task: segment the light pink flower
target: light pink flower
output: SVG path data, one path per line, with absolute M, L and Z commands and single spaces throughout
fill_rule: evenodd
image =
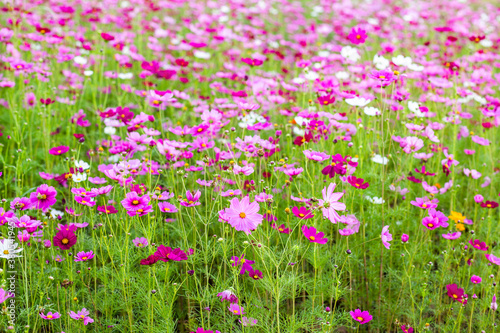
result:
M 342 197 L 345 194 L 342 192 L 333 193 L 334 189 L 335 189 L 336 185 L 335 183 L 330 183 L 327 190 L 326 186 L 322 191 L 323 199 L 319 199 L 319 205 L 323 207 L 322 210 L 324 217 L 329 219 L 332 223 L 336 223 L 340 221 L 340 217 L 337 211 L 343 211 L 346 209 L 346 205 L 344 203 L 338 202 Z
M 249 235 L 253 229 L 254 231 L 260 223 L 261 224 L 263 219 L 263 215 L 257 213 L 260 208 L 258 203 L 254 202 L 250 203 L 248 195 L 241 200 L 241 201 L 237 198 L 232 198 L 230 207 L 225 210 L 226 215 L 229 220 L 228 223 L 232 226 L 239 231 L 243 231 Z

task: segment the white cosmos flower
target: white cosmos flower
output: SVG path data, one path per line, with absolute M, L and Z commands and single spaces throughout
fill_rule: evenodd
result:
M 74 163 L 77 168 L 83 168 L 81 169 L 86 170 L 90 168 L 90 165 L 84 161 L 83 160 L 77 161 L 79 160 L 75 160 L 75 163 Z
M 305 81 L 305 79 L 304 78 L 296 77 L 298 78 L 294 78 L 292 81 L 293 83 L 298 84 L 299 84 L 299 85 L 304 83 Z
M 23 257 L 20 255 L 17 254 L 23 250 L 22 248 L 17 249 L 18 245 L 16 242 L 15 244 L 13 239 L 2 239 L 4 240 L 0 240 L 0 258 L 10 259 L 18 257 Z
M 211 57 L 210 53 L 198 50 L 196 50 L 195 52 L 194 50 L 194 55 L 196 58 L 205 59 L 209 59 Z
M 319 74 L 317 72 L 309 71 L 304 75 L 304 76 L 307 80 L 312 81 L 317 80 L 315 79 L 319 78 Z
M 419 104 L 416 102 L 412 101 L 408 101 L 408 107 L 410 111 L 414 113 L 417 117 L 421 117 L 419 118 L 425 117 L 425 115 L 421 110 L 420 112 Z
M 72 175 L 72 180 L 77 183 L 84 181 L 87 179 L 87 175 L 84 173 L 77 173 Z
M 389 161 L 386 157 L 382 157 L 381 155 L 377 154 L 371 158 L 372 161 L 376 163 L 385 165 L 388 164 L 388 160 Z
M 340 71 L 335 74 L 336 78 L 340 80 L 344 80 L 349 78 L 349 73 L 344 71 Z
M 118 73 L 118 78 L 123 79 L 132 79 L 133 77 L 133 73 L 120 73 L 119 75 Z
M 352 106 L 356 106 L 363 107 L 370 103 L 372 101 L 367 99 L 359 97 L 355 97 L 353 98 L 345 99 L 345 102 L 350 105 Z
M 418 71 L 419 72 L 424 70 L 424 66 L 416 64 L 417 63 L 413 63 L 409 65 L 408 64 L 407 68 L 414 71 Z
M 392 57 L 392 61 L 395 65 L 400 66 L 407 67 L 412 64 L 412 60 L 410 57 L 406 57 L 402 55 L 399 55 L 395 57 Z
M 240 128 L 247 128 L 257 123 L 265 123 L 266 119 L 262 116 L 253 112 L 249 112 L 244 116 L 240 118 L 240 122 L 238 124 Z
M 365 107 L 364 110 L 363 110 L 366 115 L 371 116 L 377 116 L 381 115 L 381 111 L 377 108 L 373 107 Z
M 344 46 L 341 51 L 341 54 L 344 58 L 353 62 L 355 62 L 360 59 L 360 56 L 357 50 L 357 49 L 354 48 L 350 46 Z
M 372 198 L 368 196 L 365 197 L 365 198 L 374 204 L 381 204 L 385 203 L 385 199 L 384 201 L 383 198 L 374 197 Z
M 63 218 L 64 212 L 54 209 L 51 209 L 50 212 L 51 217 L 55 219 L 59 217 Z
M 83 65 L 87 64 L 87 59 L 81 56 L 75 56 L 73 59 L 75 63 L 79 65 Z
M 117 128 L 108 126 L 104 128 L 104 133 L 110 135 L 114 135 L 116 133 L 116 129 Z
M 87 76 L 92 76 L 93 75 L 93 71 L 91 70 L 86 70 L 88 71 L 84 71 L 84 75 Z
M 390 63 L 390 61 L 382 56 L 376 55 L 375 54 L 373 61 L 373 62 L 378 70 L 383 70 L 389 67 Z

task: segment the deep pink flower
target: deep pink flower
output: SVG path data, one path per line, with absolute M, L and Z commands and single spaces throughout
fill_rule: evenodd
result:
M 198 190 L 198 191 L 193 194 L 192 194 L 190 190 L 186 191 L 186 198 L 180 201 L 180 204 L 183 206 L 188 207 L 192 207 L 202 204 L 198 201 L 201 196 L 201 191 Z
M 52 155 L 60 155 L 65 153 L 69 151 L 69 147 L 67 146 L 58 146 L 50 149 L 49 152 Z
M 226 290 L 222 292 L 217 294 L 217 296 L 221 298 L 221 302 L 223 302 L 225 300 L 229 301 L 231 303 L 238 303 L 238 297 L 230 290 Z
M 235 303 L 231 303 L 229 307 L 227 308 L 234 314 L 232 315 L 237 315 L 239 316 L 245 314 L 244 309 L 244 308 Z
M 290 234 L 290 229 L 285 227 L 285 226 L 286 225 L 282 224 L 279 226 L 278 226 L 274 223 L 270 226 L 274 229 L 280 232 L 280 233 L 289 234 Z
M 373 316 L 368 313 L 370 312 L 366 311 L 362 311 L 359 309 L 357 309 L 353 311 L 350 311 L 350 314 L 354 320 L 358 321 L 360 324 L 364 324 L 370 322 L 373 318 Z
M 349 35 L 348 36 L 348 40 L 349 38 L 350 42 L 356 45 L 362 44 L 366 42 L 367 36 L 366 31 L 360 28 L 357 28 L 353 27 Z
M 480 203 L 481 207 L 485 208 L 494 209 L 498 207 L 500 205 L 497 202 L 493 201 L 484 201 L 486 202 Z
M 482 282 L 482 278 L 478 276 L 474 275 L 472 275 L 471 280 L 472 283 L 474 284 L 478 284 Z
M 463 289 L 458 287 L 456 284 L 450 284 L 446 286 L 448 296 L 454 300 L 459 302 L 465 305 L 467 302 L 467 294 L 465 294 Z
M 369 187 L 369 183 L 368 182 L 364 183 L 364 179 L 360 178 L 356 178 L 355 176 L 349 176 L 348 175 L 347 180 L 353 187 L 360 189 L 365 189 Z
M 82 251 L 83 252 L 78 252 L 76 256 L 75 257 L 74 261 L 77 262 L 84 262 L 90 260 L 94 258 L 94 255 L 93 251 L 86 252 Z
M 292 209 L 292 213 L 297 217 L 304 220 L 307 219 L 314 217 L 315 216 L 311 213 L 313 212 L 309 210 L 305 207 L 300 207 L 294 206 Z
M 487 251 L 489 247 L 487 246 L 485 242 L 481 242 L 481 241 L 477 239 L 475 240 L 471 239 L 470 238 L 469 243 L 473 248 L 483 251 Z
M 137 211 L 140 209 L 144 210 L 148 204 L 150 200 L 148 193 L 141 197 L 137 193 L 132 191 L 132 192 L 127 193 L 125 198 L 121 202 L 124 208 L 128 211 Z
M 160 260 L 164 262 L 173 261 L 184 261 L 188 259 L 186 253 L 179 248 L 173 249 L 169 247 L 163 246 L 165 245 L 160 245 L 155 253 L 155 256 Z
M 46 315 L 43 312 L 39 313 L 40 317 L 46 320 L 53 320 L 58 319 L 60 318 L 60 314 L 57 312 L 55 312 L 53 313 L 49 311 Z
M 54 236 L 53 241 L 53 245 L 58 247 L 62 250 L 66 250 L 70 249 L 73 245 L 75 245 L 77 241 L 77 237 L 72 230 L 61 230 Z
M 30 199 L 32 206 L 32 208 L 36 209 L 40 209 L 45 213 L 50 207 L 56 203 L 56 198 L 57 192 L 54 187 L 45 184 L 41 184 L 37 189 L 36 192 L 30 194 Z
M 311 242 L 317 243 L 320 244 L 325 244 L 328 242 L 328 238 L 324 238 L 324 233 L 322 232 L 317 233 L 317 232 L 316 228 L 312 227 L 307 227 L 305 224 L 302 228 L 302 231 L 305 237 Z

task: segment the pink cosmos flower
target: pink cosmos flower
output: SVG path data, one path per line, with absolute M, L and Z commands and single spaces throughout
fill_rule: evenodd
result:
M 196 191 L 193 195 L 190 190 L 186 191 L 186 199 L 181 200 L 180 203 L 183 206 L 188 207 L 192 207 L 200 205 L 201 203 L 198 201 L 201 196 L 201 192 L 200 190 Z
M 139 237 L 132 240 L 133 244 L 137 247 L 147 247 L 149 245 L 148 240 L 144 237 Z
M 443 234 L 442 233 L 442 237 L 449 240 L 453 240 L 457 239 L 461 236 L 461 232 L 453 232 L 455 233 Z
M 405 144 L 403 149 L 405 153 L 409 154 L 413 152 L 415 152 L 419 150 L 424 146 L 424 141 L 417 137 L 407 137 L 403 140 L 405 140 Z
M 78 252 L 76 256 L 75 257 L 74 261 L 77 262 L 84 262 L 90 260 L 94 258 L 94 254 L 93 251 L 86 252 L 82 251 L 83 252 Z
M 89 317 L 90 312 L 85 308 L 82 309 L 82 310 L 76 313 L 72 311 L 70 313 L 70 317 L 73 319 L 78 320 L 82 320 L 84 324 L 84 325 L 88 325 L 89 323 L 93 323 L 94 321 L 93 319 Z
M 317 232 L 316 228 L 312 227 L 307 227 L 305 224 L 302 228 L 302 231 L 305 237 L 311 242 L 321 244 L 326 244 L 328 241 L 328 239 L 324 237 L 324 233 L 322 232 Z
M 221 196 L 223 197 L 238 196 L 242 194 L 241 190 L 237 189 L 235 190 L 228 190 L 220 193 Z M 260 201 L 256 199 L 258 198 L 254 198 L 257 200 L 255 201 Z
M 309 210 L 305 207 L 300 207 L 294 206 L 292 209 L 292 213 L 297 217 L 304 220 L 305 219 L 309 219 L 313 217 L 315 217 L 314 216 L 310 210 Z
M 124 208 L 128 211 L 139 211 L 137 210 L 142 209 L 144 210 L 148 204 L 150 200 L 148 193 L 141 197 L 137 193 L 133 191 L 128 193 L 127 192 L 126 196 L 121 202 Z
M 353 319 L 357 321 L 361 324 L 364 324 L 370 322 L 373 318 L 373 316 L 368 313 L 370 312 L 366 311 L 362 311 L 359 309 L 357 309 L 353 311 L 350 311 L 350 314 Z
M 321 162 L 322 162 L 329 159 L 331 156 L 326 154 L 326 153 L 321 152 L 317 152 L 308 150 L 304 150 L 303 153 L 305 156 L 307 158 L 314 161 Z
M 483 146 L 487 146 L 490 145 L 490 141 L 484 138 L 480 137 L 476 135 L 472 135 L 474 136 L 471 136 L 472 141 L 478 144 Z
M 231 303 L 229 307 L 227 308 L 234 314 L 232 315 L 237 315 L 239 316 L 245 314 L 244 309 L 244 308 L 235 303 Z
M 35 209 L 40 209 L 45 213 L 50 207 L 56 203 L 56 198 L 57 192 L 54 187 L 45 184 L 41 184 L 35 192 L 30 194 L 31 207 Z
M 84 205 L 91 207 L 92 207 L 96 204 L 95 200 L 94 202 L 90 196 L 83 197 L 79 196 L 75 196 L 75 201 L 76 201 L 81 204 Z
M 230 290 L 225 290 L 225 291 L 218 293 L 217 296 L 221 298 L 221 302 L 223 302 L 225 300 L 229 301 L 231 303 L 238 303 L 238 297 Z
M 159 260 L 164 262 L 173 261 L 184 261 L 188 259 L 186 252 L 185 252 L 179 248 L 172 249 L 172 248 L 164 246 L 165 245 L 160 245 L 157 250 L 154 254 L 158 259 Z
M 324 217 L 329 219 L 332 223 L 336 223 L 341 219 L 337 211 L 343 211 L 346 209 L 346 205 L 344 203 L 338 202 L 342 197 L 345 193 L 339 192 L 335 193 L 333 192 L 336 186 L 336 183 L 330 183 L 327 190 L 326 186 L 322 191 L 323 199 L 319 199 L 319 204 L 322 208 L 322 212 Z
M 388 249 L 389 249 L 391 244 L 388 242 L 392 241 L 392 234 L 390 234 L 389 229 L 389 225 L 385 226 L 384 226 L 382 230 L 381 237 L 383 245 Z
M 353 27 L 349 35 L 348 36 L 348 40 L 349 38 L 350 42 L 356 45 L 362 44 L 366 42 L 367 36 L 366 31 L 360 28 L 357 28 Z
M 60 318 L 60 314 L 57 312 L 55 312 L 53 313 L 49 311 L 46 315 L 43 312 L 39 313 L 40 317 L 46 320 L 53 320 L 58 319 Z
M 254 168 L 247 166 L 240 167 L 239 165 L 235 164 L 233 167 L 233 172 L 235 175 L 242 174 L 246 175 L 247 176 L 253 173 L 254 172 Z
M 228 223 L 232 226 L 239 231 L 243 231 L 249 235 L 253 229 L 254 231 L 260 223 L 261 224 L 263 219 L 263 215 L 257 213 L 260 208 L 257 202 L 249 203 L 250 197 L 246 196 L 240 200 L 237 198 L 232 198 L 230 207 L 225 210 L 226 215 L 229 219 Z
M 158 206 L 161 212 L 168 213 L 174 213 L 178 212 L 178 210 L 176 206 L 170 203 L 166 202 L 160 202 L 159 201 Z
M 495 256 L 492 254 L 485 254 L 485 257 L 492 263 L 500 266 L 500 258 Z
M 472 283 L 474 284 L 478 284 L 482 282 L 482 278 L 478 276 L 474 275 L 472 275 L 471 280 Z

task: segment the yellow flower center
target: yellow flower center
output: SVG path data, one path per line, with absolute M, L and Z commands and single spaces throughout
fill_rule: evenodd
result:
M 6 256 L 7 255 L 10 253 L 8 250 L 4 250 L 3 252 Z
M 137 200 L 133 200 L 132 204 L 133 203 L 135 205 L 136 205 L 140 202 Z
M 304 217 L 305 215 L 301 213 L 299 213 L 300 218 L 301 217 Z
M 314 242 L 315 238 L 314 236 L 310 236 L 309 238 L 312 242 L 313 240 Z
M 69 239 L 65 238 L 64 237 L 61 241 L 63 245 L 64 244 L 65 245 L 69 243 Z
M 239 215 L 241 219 L 242 217 L 242 219 L 246 217 L 246 214 L 243 212 L 242 211 Z
M 52 319 L 54 317 L 52 315 L 48 315 L 46 316 L 48 319 Z

